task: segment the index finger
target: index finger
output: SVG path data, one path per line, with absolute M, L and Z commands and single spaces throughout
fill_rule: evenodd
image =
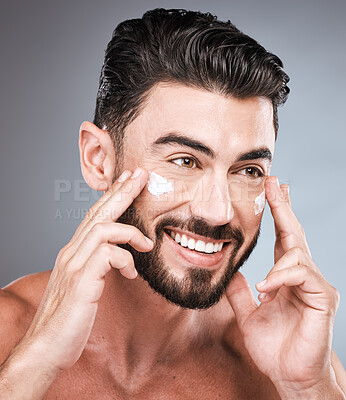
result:
M 148 179 L 148 172 L 142 168 L 138 168 L 137 175 L 135 170 L 133 174 L 129 171 L 125 171 L 113 184 L 110 188 L 89 210 L 87 215 L 77 229 L 67 247 L 68 248 L 76 248 L 82 241 L 93 227 L 93 226 L 99 223 L 115 222 L 120 217 L 142 190 Z
M 112 219 L 112 213 L 116 219 L 122 214 L 114 214 L 117 212 L 111 208 L 114 207 L 110 201 L 112 198 L 118 194 L 114 202 L 118 207 L 120 203 L 118 191 L 122 190 L 120 197 L 124 198 L 123 190 L 130 196 L 130 189 L 138 189 L 138 193 L 133 195 L 135 198 L 143 188 L 148 176 L 147 171 L 142 168 L 139 168 L 140 175 L 132 179 L 128 179 L 134 176 L 131 171 L 125 170 L 106 192 L 89 210 L 73 236 L 72 240 L 78 238 L 87 226 L 91 226 L 98 222 L 110 222 Z M 124 210 L 131 204 L 131 201 Z M 140 179 L 140 184 L 138 184 L 138 179 Z M 127 183 L 129 180 L 131 184 Z M 137 180 L 137 186 L 135 184 Z M 126 187 L 122 189 L 124 185 Z
M 148 181 L 148 172 L 143 168 L 138 167 L 134 172 L 130 179 L 126 180 L 121 187 L 116 190 L 112 187 L 110 190 L 111 192 L 108 198 L 97 210 L 93 219 L 97 222 L 107 222 L 116 221 L 125 211 L 141 192 Z
M 124 170 L 122 174 L 115 180 L 109 190 L 106 191 L 89 209 L 73 235 L 73 238 L 77 237 L 84 228 L 89 222 L 103 203 L 104 203 L 109 199 L 113 192 L 119 189 L 123 184 L 132 174 L 132 172 L 128 170 Z
M 275 176 L 270 176 L 265 183 L 265 191 L 268 203 L 274 220 L 276 233 L 277 237 L 279 237 L 281 241 L 282 247 L 285 252 L 294 247 L 300 247 L 308 251 L 308 248 L 302 227 L 291 208 L 288 198 L 288 193 L 284 193 L 280 188 L 278 180 Z

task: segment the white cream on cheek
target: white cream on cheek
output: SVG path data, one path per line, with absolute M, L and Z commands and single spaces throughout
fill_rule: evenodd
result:
M 265 194 L 265 190 L 263 190 L 263 191 L 260 195 L 256 197 L 255 201 L 254 208 L 255 215 L 259 215 L 264 210 L 265 206 L 266 199 Z
M 147 185 L 148 191 L 152 194 L 157 197 L 159 197 L 162 195 L 167 195 L 167 193 L 172 192 L 173 192 L 173 182 L 170 182 L 165 178 L 154 172 L 149 171 L 149 179 Z

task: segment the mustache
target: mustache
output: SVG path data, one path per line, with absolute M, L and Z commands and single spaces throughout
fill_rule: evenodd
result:
M 187 230 L 198 235 L 204 236 L 217 241 L 219 240 L 232 241 L 236 241 L 239 247 L 244 243 L 244 236 L 240 228 L 234 227 L 229 224 L 214 226 L 211 225 L 202 218 L 198 217 L 191 217 L 187 220 L 176 217 L 166 217 L 159 222 L 155 229 L 155 232 L 158 239 L 162 239 L 163 231 L 166 226 L 170 226 L 184 230 Z

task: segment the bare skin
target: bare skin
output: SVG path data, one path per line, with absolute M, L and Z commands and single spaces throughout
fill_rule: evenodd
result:
M 194 322 L 199 328 L 183 337 L 177 335 L 179 324 L 172 317 L 172 330 L 175 334 L 162 339 L 163 350 L 157 354 L 146 353 L 146 359 L 136 354 L 136 344 L 149 338 L 135 338 L 142 331 L 134 325 L 127 323 L 127 330 L 122 332 L 118 326 L 116 336 L 104 328 L 110 325 L 106 317 L 102 320 L 101 315 L 114 315 L 116 311 L 106 302 L 107 286 L 99 305 L 98 316 L 83 354 L 72 367 L 60 373 L 50 387 L 43 398 L 48 400 L 60 398 L 69 399 L 81 398 L 118 399 L 193 399 L 202 396 L 207 399 L 279 399 L 276 389 L 267 377 L 258 371 L 245 349 L 234 318 L 225 301 L 212 311 L 199 312 Z M 8 312 L 7 318 L 13 321 L 7 325 L 10 332 L 11 341 L 7 345 L 7 353 L 21 339 L 30 324 L 49 278 L 51 270 L 22 278 L 4 289 L 2 305 Z M 4 300 L 4 296 L 12 296 L 12 302 L 18 302 L 17 316 L 13 315 L 14 307 L 10 307 L 10 300 Z M 24 314 L 27 320 L 19 326 L 14 326 L 14 320 L 22 320 Z M 225 341 L 234 343 L 232 349 Z M 174 339 L 185 339 L 180 342 L 174 343 Z M 6 358 L 3 347 L 2 358 Z M 164 345 L 172 342 L 171 346 Z
M 144 217 L 151 238 L 155 240 L 154 227 L 164 215 L 200 215 L 211 225 L 231 224 L 242 227 L 245 241 L 239 251 L 239 258 L 251 241 L 259 226 L 261 216 L 253 213 L 254 204 L 234 189 L 241 186 L 227 185 L 229 174 L 236 176 L 238 183 L 250 178 L 243 172 L 248 166 L 259 168 L 269 177 L 270 165 L 267 159 L 237 161 L 239 154 L 264 146 L 274 153 L 274 138 L 271 103 L 264 99 L 235 100 L 195 89 L 172 85 L 159 87 L 151 94 L 150 100 L 127 131 L 124 153 L 124 174 L 113 183 L 116 160 L 112 141 L 107 132 L 87 122 L 82 124 L 80 139 L 81 164 L 84 177 L 92 188 L 106 191 L 105 195 L 94 205 L 68 244 L 60 251 L 53 270 L 25 277 L 5 288 L 1 294 L 1 361 L 5 361 L 0 372 L 0 391 L 2 398 L 65 399 L 85 398 L 120 399 L 278 399 L 299 398 L 342 399 L 345 374 L 331 352 L 331 329 L 338 304 L 338 293 L 322 276 L 313 262 L 302 230 L 292 211 L 286 186 L 276 187 L 275 176 L 265 181 L 266 196 L 274 219 L 277 236 L 275 247 L 275 264 L 267 276 L 267 285 L 257 289 L 267 296 L 260 296 L 261 306 L 256 303 L 244 277 L 238 271 L 221 301 L 215 306 L 205 311 L 186 310 L 171 304 L 151 289 L 143 279 L 137 276 L 131 254 L 115 244 L 128 243 L 140 252 L 151 251 L 152 245 L 137 228 L 116 222 L 118 218 L 134 201 Z M 203 180 L 203 195 L 191 198 L 169 197 L 155 201 L 145 187 L 149 169 L 168 177 L 173 176 L 192 187 Z M 153 142 L 166 130 L 183 131 L 213 149 L 214 159 L 182 146 L 164 146 L 157 152 L 150 150 Z M 172 252 L 170 246 L 179 246 L 165 237 L 161 251 L 171 273 L 178 277 L 183 276 L 188 268 L 177 253 Z M 212 269 L 214 281 L 218 279 L 226 267 L 230 244 Z M 186 169 L 180 165 L 181 157 L 198 159 L 203 167 Z M 210 191 L 211 182 L 217 182 L 219 191 Z M 132 173 L 137 165 L 141 166 L 138 177 Z M 291 328 L 295 334 L 285 335 Z

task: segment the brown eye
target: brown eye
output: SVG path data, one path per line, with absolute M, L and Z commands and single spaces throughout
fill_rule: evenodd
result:
M 259 168 L 251 167 L 247 167 L 240 171 L 239 171 L 240 173 L 245 175 L 251 178 L 258 178 L 264 176 L 263 172 L 258 169 Z
M 253 168 L 249 167 L 250 168 L 246 168 L 246 171 L 249 176 L 253 177 L 257 177 L 258 175 L 258 171 Z
M 178 158 L 174 160 L 171 160 L 175 163 L 183 167 L 191 169 L 192 168 L 196 166 L 196 163 L 194 159 L 187 157 L 181 157 L 183 158 Z

